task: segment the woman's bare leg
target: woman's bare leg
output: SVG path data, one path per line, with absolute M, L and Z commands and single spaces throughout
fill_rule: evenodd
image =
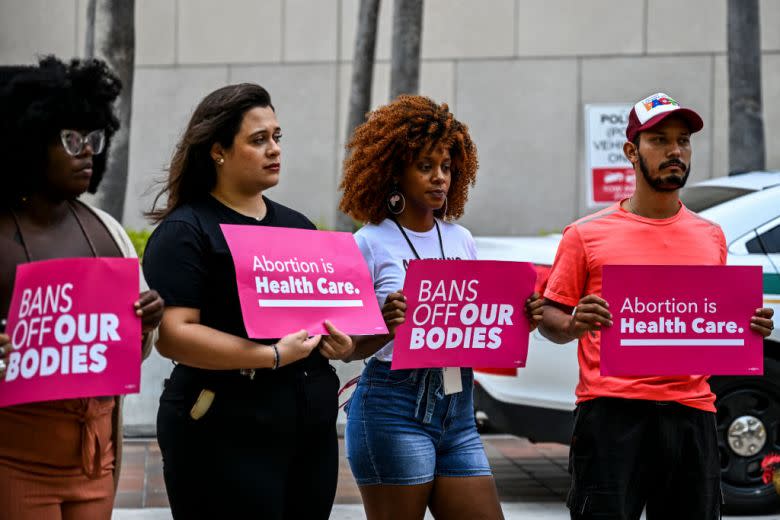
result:
M 360 490 L 366 514 L 368 520 L 422 520 L 431 497 L 431 492 L 433 488 L 433 482 L 417 485 L 378 485 L 360 486 Z
M 430 507 L 434 517 L 438 520 L 504 520 L 493 476 L 478 476 L 476 477 L 438 477 L 434 480 L 430 503 Z

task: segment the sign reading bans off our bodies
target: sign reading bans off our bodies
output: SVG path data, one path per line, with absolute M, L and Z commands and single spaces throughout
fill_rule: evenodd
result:
M 322 323 L 327 319 L 343 332 L 349 334 L 382 334 L 387 332 L 376 298 L 367 267 L 352 234 L 344 232 L 331 232 L 274 227 L 234 225 L 222 224 L 221 228 L 230 249 L 236 271 L 238 292 L 244 323 L 249 337 L 260 339 L 280 337 L 305 328 L 310 335 L 329 334 Z
M 614 324 L 601 330 L 601 375 L 633 376 L 696 375 L 761 375 L 763 371 L 763 341 L 760 335 L 749 328 L 750 320 L 756 309 L 762 306 L 762 269 L 757 266 L 644 266 L 608 265 L 603 267 L 603 297 L 609 304 Z
M 444 367 L 483 367 L 508 368 L 523 367 L 527 358 L 529 327 L 525 312 L 525 301 L 533 292 L 536 274 L 532 264 L 515 262 L 462 260 L 414 260 L 409 263 L 404 285 L 407 306 L 405 322 L 396 331 L 392 364 L 392 369 Z
M 13 348 L 0 395 L 0 407 L 31 402 L 135 393 L 139 391 L 141 355 L 141 324 L 133 306 L 139 295 L 139 268 L 137 258 L 70 258 L 20 264 L 17 268 L 6 330 Z

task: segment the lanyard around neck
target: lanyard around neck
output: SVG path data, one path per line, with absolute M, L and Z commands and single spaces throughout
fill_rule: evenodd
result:
M 410 239 L 401 225 L 395 218 L 392 218 L 393 222 L 395 223 L 408 244 L 416 259 L 421 259 L 421 258 Z M 434 222 L 438 237 L 439 244 L 442 259 L 446 259 L 445 254 L 443 248 L 443 242 L 438 222 L 434 217 Z

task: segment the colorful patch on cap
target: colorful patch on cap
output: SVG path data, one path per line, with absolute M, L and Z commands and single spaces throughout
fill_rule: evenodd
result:
M 642 100 L 635 105 L 635 112 L 641 124 L 643 124 L 653 117 L 661 113 L 671 111 L 680 108 L 678 102 L 669 96 L 663 93 L 657 93 Z

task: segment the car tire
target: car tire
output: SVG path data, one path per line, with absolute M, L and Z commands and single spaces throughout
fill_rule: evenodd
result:
M 475 409 L 474 412 L 477 431 L 481 434 L 496 433 L 496 431 L 489 419 L 489 418 L 483 411 Z
M 726 511 L 733 513 L 754 514 L 776 512 L 780 507 L 780 499 L 772 484 L 764 484 L 761 478 L 760 462 L 768 452 L 780 452 L 780 383 L 780 361 L 765 357 L 764 364 L 764 375 L 760 377 L 714 377 L 709 381 L 716 396 L 718 445 L 721 459 L 721 479 Z M 764 445 L 753 454 L 745 456 L 739 455 L 729 443 L 729 429 L 739 417 L 752 417 L 760 420 L 766 433 Z M 775 344 L 766 348 L 778 348 Z

